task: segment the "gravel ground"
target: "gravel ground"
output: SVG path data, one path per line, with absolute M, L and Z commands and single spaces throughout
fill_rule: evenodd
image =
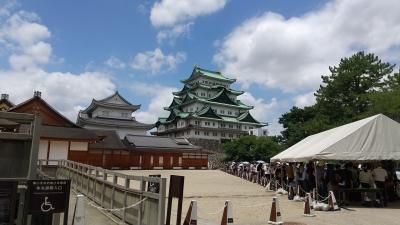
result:
M 191 200 L 197 200 L 198 210 L 198 225 L 216 225 L 220 224 L 222 214 L 222 210 L 225 200 L 230 200 L 233 204 L 233 216 L 236 225 L 260 225 L 267 224 L 272 200 L 275 195 L 273 192 L 267 192 L 260 186 L 242 179 L 217 170 L 122 170 L 123 173 L 134 175 L 162 174 L 162 177 L 169 178 L 170 175 L 178 175 L 185 176 L 185 180 L 183 210 L 182 214 L 185 216 Z M 303 217 L 303 203 L 299 202 L 288 201 L 286 196 L 278 196 L 283 219 L 284 221 L 299 222 L 310 225 L 367 225 L 371 224 L 380 225 L 400 225 L 400 202 L 392 203 L 386 208 L 368 208 L 357 206 L 350 206 L 347 211 L 345 208 L 340 211 L 330 212 L 316 212 L 316 217 Z

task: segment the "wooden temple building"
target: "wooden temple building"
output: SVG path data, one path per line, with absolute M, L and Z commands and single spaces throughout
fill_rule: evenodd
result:
M 135 111 L 140 110 L 140 105 L 134 105 L 128 101 L 117 92 L 113 93 L 115 94 L 101 100 L 97 100 L 93 99 L 90 105 L 85 109 L 79 112 L 77 120 L 77 124 L 85 128 L 92 129 L 112 130 L 116 131 L 120 138 L 123 139 L 126 135 L 130 134 L 137 135 L 146 135 L 146 132 L 151 129 L 156 125 L 152 124 L 148 124 L 142 123 L 136 120 L 132 115 Z
M 40 114 L 42 121 L 42 126 L 38 159 L 66 159 L 104 168 L 137 169 L 202 169 L 207 168 L 208 160 L 208 154 L 203 151 L 200 147 L 193 145 L 186 140 L 187 139 L 128 134 L 121 138 L 118 130 L 106 129 L 87 129 L 72 122 L 52 107 L 41 97 L 41 93 L 36 91 L 33 97 L 26 101 L 12 107 L 7 111 L 34 114 Z

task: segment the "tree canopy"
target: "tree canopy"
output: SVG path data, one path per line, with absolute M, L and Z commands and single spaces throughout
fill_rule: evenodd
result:
M 314 105 L 302 108 L 295 107 L 291 108 L 289 112 L 283 114 L 279 120 L 284 129 L 280 136 L 274 137 L 259 138 L 252 136 L 247 136 L 232 141 L 225 144 L 224 148 L 227 160 L 244 160 L 248 161 L 261 159 L 266 160 L 280 152 L 282 149 L 287 148 L 308 136 L 317 133 L 351 122 L 381 113 L 399 122 L 400 122 L 400 71 L 394 72 L 395 65 L 387 62 L 383 62 L 379 57 L 371 53 L 358 52 L 350 57 L 341 59 L 338 65 L 329 67 L 329 74 L 321 76 L 323 82 L 315 93 L 316 101 Z
M 233 140 L 224 144 L 223 147 L 226 156 L 225 160 L 230 161 L 249 161 L 260 160 L 269 161 L 269 159 L 281 151 L 281 147 L 276 140 L 272 137 L 263 137 L 249 136 L 245 136 L 238 139 Z
M 322 76 L 322 83 L 319 88 L 315 93 L 316 103 L 312 106 L 301 108 L 294 107 L 288 112 L 282 115 L 279 121 L 283 126 L 284 129 L 281 134 L 281 139 L 286 148 L 308 136 L 328 129 L 360 119 L 380 113 L 383 113 L 392 118 L 399 121 L 400 115 L 400 77 L 399 73 L 393 73 L 395 65 L 382 61 L 379 57 L 371 53 L 359 52 L 350 57 L 341 59 L 338 65 L 329 67 L 330 74 Z

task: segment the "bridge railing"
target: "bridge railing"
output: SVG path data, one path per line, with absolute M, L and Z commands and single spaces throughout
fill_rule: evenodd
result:
M 101 210 L 109 211 L 122 220 L 122 222 L 129 224 L 148 225 L 159 225 L 164 224 L 165 216 L 166 178 L 138 176 L 129 175 L 68 160 L 38 160 L 38 175 L 45 179 L 57 178 L 58 179 L 71 179 L 71 186 L 74 190 L 83 194 L 92 201 L 96 203 Z M 149 183 L 159 187 L 159 193 L 150 192 L 147 187 Z M 133 206 L 140 202 L 138 206 Z

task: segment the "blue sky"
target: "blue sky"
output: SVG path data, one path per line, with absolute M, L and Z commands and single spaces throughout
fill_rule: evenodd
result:
M 234 87 L 248 92 L 241 97 L 244 102 L 255 105 L 253 113 L 257 119 L 269 123 L 272 135 L 278 133 L 281 129 L 277 122 L 278 117 L 295 105 L 302 107 L 314 103 L 313 93 L 320 84 L 320 76 L 328 72 L 328 66 L 337 64 L 338 60 L 359 50 L 374 52 L 387 61 L 398 63 L 400 40 L 400 17 L 397 12 L 400 7 L 400 2 L 393 0 L 376 1 L 358 0 L 347 1 L 343 0 L 328 1 L 306 0 L 268 0 L 250 1 L 228 0 L 184 0 L 130 1 L 126 0 L 54 1 L 0 0 L 0 81 L 0 92 L 10 94 L 10 99 L 16 103 L 31 97 L 33 90 L 41 90 L 45 99 L 74 121 L 78 110 L 89 105 L 91 98 L 102 98 L 118 90 L 133 103 L 142 105 L 141 110 L 134 115 L 143 122 L 155 122 L 157 117 L 165 114 L 162 109 L 172 98 L 172 91 L 183 87 L 179 81 L 189 75 L 194 64 L 210 69 L 219 70 L 238 80 Z

